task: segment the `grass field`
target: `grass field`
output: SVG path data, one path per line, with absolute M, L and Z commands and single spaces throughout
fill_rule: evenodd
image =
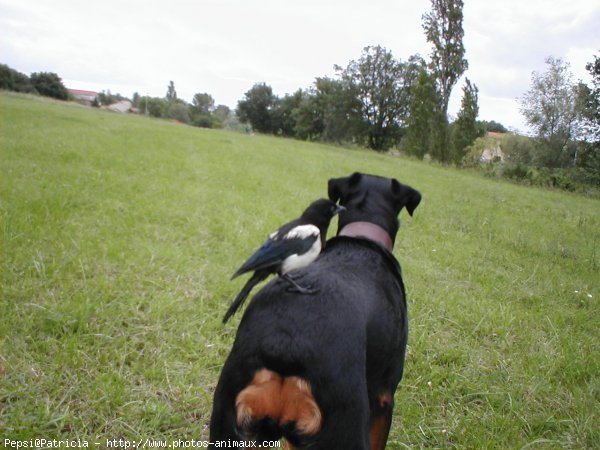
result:
M 44 438 L 102 440 L 120 438 L 206 439 L 214 385 L 233 340 L 240 313 L 224 327 L 220 318 L 245 279 L 228 280 L 231 274 L 274 227 L 298 215 L 311 200 L 326 195 L 326 180 L 359 171 L 393 177 L 420 190 L 424 199 L 412 218 L 403 212 L 395 252 L 401 263 L 409 297 L 410 335 L 405 376 L 396 395 L 396 409 L 388 448 L 599 448 L 600 438 L 600 201 L 571 194 L 524 187 L 485 179 L 477 175 L 392 156 L 283 139 L 206 130 L 140 117 L 126 116 L 30 97 L 0 93 L 1 283 L 0 314 L 0 439 Z

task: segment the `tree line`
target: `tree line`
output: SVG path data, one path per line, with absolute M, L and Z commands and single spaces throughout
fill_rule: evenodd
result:
M 148 116 L 176 120 L 183 123 L 206 128 L 220 128 L 226 125 L 233 127 L 240 126 L 230 108 L 224 105 L 216 105 L 211 95 L 206 93 L 197 93 L 190 104 L 179 98 L 172 80 L 168 86 L 165 98 L 145 96 L 134 93 L 132 100 L 132 106 L 139 112 Z M 28 76 L 4 64 L 0 64 L 0 89 L 45 96 L 61 100 L 73 100 L 59 75 L 51 72 L 36 72 Z M 92 102 L 92 106 L 97 107 L 108 106 L 117 102 L 129 99 L 119 94 L 112 94 L 109 90 L 100 92 Z
M 238 119 L 249 124 L 258 132 L 294 137 L 300 139 L 356 144 L 380 151 L 406 144 L 402 147 L 406 152 L 421 158 L 426 154 L 445 163 L 458 162 L 463 158 L 467 148 L 482 131 L 481 124 L 477 123 L 477 87 L 468 80 L 465 85 L 461 110 L 456 121 L 449 125 L 447 110 L 451 91 L 468 66 L 463 45 L 462 0 L 431 0 L 432 11 L 423 15 L 423 28 L 432 48 L 429 63 L 416 54 L 405 61 L 396 59 L 391 52 L 380 46 L 366 47 L 360 57 L 343 68 L 335 65 L 336 76 L 317 78 L 311 87 L 280 98 L 274 95 L 271 87 L 263 83 L 256 84 L 237 105 L 236 114 Z M 198 126 L 215 127 L 232 118 L 232 112 L 224 105 L 215 106 L 212 97 L 205 93 L 195 95 L 191 104 L 178 98 L 172 80 L 164 98 L 133 95 L 133 105 L 141 113 L 155 117 L 168 118 Z M 96 106 L 115 100 L 113 95 L 102 93 L 96 101 Z M 58 87 L 67 92 L 56 74 L 49 74 L 58 79 Z
M 256 83 L 238 103 L 236 113 L 241 121 L 249 123 L 255 131 L 300 139 L 355 144 L 382 152 L 393 147 L 421 159 L 427 156 L 446 164 L 479 166 L 482 152 L 488 143 L 482 138 L 486 131 L 507 132 L 506 128 L 494 121 L 478 121 L 478 87 L 466 77 L 462 90 L 461 106 L 455 120 L 449 121 L 448 104 L 452 90 L 468 68 L 463 41 L 463 0 L 431 0 L 431 10 L 422 16 L 422 26 L 431 49 L 428 61 L 418 55 L 411 56 L 406 60 L 396 59 L 390 51 L 380 46 L 365 47 L 359 58 L 349 62 L 346 67 L 335 66 L 335 77 L 317 77 L 311 86 L 280 98 L 273 94 L 272 88 L 264 83 Z M 559 58 L 547 57 L 548 70 L 544 73 L 533 73 L 531 87 L 520 100 L 521 112 L 534 133 L 531 137 L 512 135 L 501 141 L 506 158 L 503 164 L 491 169 L 499 175 L 573 190 L 579 185 L 600 187 L 600 69 L 598 57 L 594 56 L 594 60 L 585 65 L 593 79 L 591 87 L 580 81 L 575 81 L 567 63 Z
M 521 151 L 515 156 L 522 165 L 553 168 L 585 168 L 600 174 L 600 59 L 594 55 L 594 60 L 585 65 L 592 79 L 592 87 L 575 80 L 568 63 L 559 58 L 549 57 L 545 61 L 547 69 L 544 73 L 533 72 L 531 78 L 531 86 L 520 100 L 521 112 L 534 133 L 532 144 L 527 151 Z
M 170 119 L 195 126 L 206 128 L 219 128 L 237 123 L 233 112 L 227 105 L 215 105 L 215 101 L 211 95 L 207 93 L 198 93 L 194 95 L 191 104 L 179 98 L 175 88 L 174 82 L 170 81 L 164 98 L 145 96 L 141 96 L 138 92 L 134 93 L 132 101 L 134 107 L 142 114 L 153 117 Z
M 254 131 L 306 140 L 358 145 L 379 151 L 395 148 L 420 159 L 427 157 L 448 164 L 477 166 L 486 143 L 482 137 L 486 131 L 507 131 L 504 126 L 494 121 L 488 122 L 478 120 L 478 87 L 466 77 L 462 89 L 461 107 L 454 120 L 449 121 L 448 106 L 451 93 L 468 68 L 463 41 L 463 0 L 431 0 L 431 10 L 422 16 L 422 27 L 431 49 L 428 60 L 414 54 L 406 60 L 398 59 L 383 46 L 365 46 L 360 56 L 343 67 L 336 65 L 334 77 L 318 77 L 309 88 L 279 97 L 274 94 L 272 88 L 264 82 L 255 84 L 238 103 L 235 112 L 224 105 L 217 105 L 209 93 L 197 93 L 190 104 L 179 98 L 172 80 L 164 98 L 134 95 L 132 101 L 139 113 L 155 117 L 171 119 L 196 126 L 212 128 L 224 126 L 241 128 L 238 120 L 249 125 Z M 576 182 L 600 187 L 600 64 L 597 56 L 585 66 L 592 77 L 592 87 L 574 79 L 568 64 L 560 58 L 548 57 L 546 73 L 532 73 L 531 86 L 520 100 L 521 112 L 534 133 L 532 137 L 512 136 L 503 140 L 501 147 L 507 158 L 501 166 L 485 169 L 513 178 L 567 187 Z M 0 64 L 0 88 L 40 94 L 67 100 L 68 93 L 57 74 L 37 72 L 29 77 Z M 124 97 L 103 92 L 97 97 L 96 106 L 107 105 Z
M 392 147 L 400 147 L 407 153 L 422 158 L 427 154 L 443 163 L 459 162 L 464 156 L 467 148 L 485 129 L 487 124 L 478 123 L 477 86 L 467 79 L 464 86 L 461 109 L 456 120 L 451 125 L 448 118 L 448 104 L 452 90 L 468 67 L 463 44 L 463 0 L 432 0 L 430 12 L 423 15 L 422 26 L 432 51 L 428 62 L 419 55 L 410 56 L 406 61 L 394 57 L 392 52 L 381 46 L 366 46 L 357 60 L 350 61 L 346 67 L 335 66 L 335 77 L 317 77 L 311 87 L 280 98 L 274 95 L 271 87 L 264 83 L 255 84 L 238 103 L 236 112 L 240 120 L 248 123 L 258 132 L 294 137 L 300 139 L 356 144 L 380 151 L 385 151 Z
M 61 100 L 68 100 L 69 96 L 68 92 L 61 79 L 57 74 L 49 72 L 36 72 L 28 76 L 15 70 L 4 64 L 0 64 L 0 89 L 33 94 L 37 94 Z
M 532 72 L 530 89 L 519 99 L 521 112 L 532 131 L 532 136 L 510 135 L 502 139 L 501 144 L 505 159 L 502 164 L 484 165 L 485 172 L 494 176 L 501 176 L 536 185 L 558 187 L 562 189 L 588 191 L 590 187 L 597 192 L 600 188 L 600 59 L 594 55 L 594 60 L 585 65 L 593 84 L 589 86 L 581 81 L 575 80 L 568 63 L 559 58 L 550 57 L 546 58 L 546 70 L 542 72 Z M 479 158 L 483 150 L 489 143 L 483 138 L 478 138 L 467 150 L 467 154 L 463 160 L 463 165 L 480 166 Z

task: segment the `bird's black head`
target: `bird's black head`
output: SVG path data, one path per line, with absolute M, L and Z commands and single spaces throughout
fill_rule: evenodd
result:
M 301 216 L 302 222 L 313 224 L 319 228 L 322 241 L 325 242 L 328 227 L 332 218 L 337 214 L 346 208 L 330 200 L 322 198 L 311 203 Z
M 322 198 L 311 203 L 305 210 L 302 215 L 303 219 L 311 220 L 311 223 L 316 225 L 319 221 L 325 221 L 328 223 L 338 212 L 345 210 L 345 208 L 328 199 Z

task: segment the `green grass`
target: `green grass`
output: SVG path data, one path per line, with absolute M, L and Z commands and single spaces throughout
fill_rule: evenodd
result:
M 412 219 L 403 211 L 395 253 L 402 265 L 409 297 L 410 335 L 405 376 L 397 393 L 395 416 L 388 448 L 594 448 L 600 444 L 600 201 L 566 193 L 530 188 L 489 180 L 469 173 L 385 155 L 269 137 L 204 130 L 141 117 L 125 116 L 31 97 L 0 93 L 1 285 L 0 312 L 0 438 L 79 438 L 93 440 L 120 438 L 206 439 L 213 389 L 233 340 L 239 315 L 223 327 L 221 317 L 244 280 L 229 281 L 229 276 L 274 227 L 300 213 L 311 200 L 326 195 L 327 179 L 359 171 L 394 177 L 422 191 L 423 201 Z

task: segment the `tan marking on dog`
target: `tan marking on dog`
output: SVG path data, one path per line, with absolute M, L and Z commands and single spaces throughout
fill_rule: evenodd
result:
M 257 421 L 269 416 L 273 417 L 280 410 L 280 394 L 282 382 L 281 377 L 275 373 L 266 369 L 262 369 L 256 372 L 252 382 L 243 390 L 238 395 L 236 399 L 236 417 L 238 426 L 245 428 L 249 426 L 253 421 Z
M 320 430 L 322 419 L 321 411 L 315 401 L 309 384 L 304 379 L 297 377 L 291 377 L 283 378 L 276 373 L 266 369 L 260 369 L 255 374 L 251 383 L 239 393 L 236 399 L 236 418 L 238 426 L 243 429 L 247 428 L 254 422 L 269 417 L 282 426 L 293 422 L 300 433 L 307 435 L 313 435 Z
M 371 447 L 371 450 L 384 450 L 386 446 L 387 439 L 388 433 L 388 421 L 386 416 L 381 416 L 371 420 L 369 431 Z
M 384 450 L 386 446 L 389 430 L 391 418 L 391 411 L 390 414 L 386 414 L 375 416 L 371 416 L 369 431 L 370 436 L 371 450 Z M 378 394 L 379 406 L 382 408 L 387 408 L 392 404 L 393 398 L 392 393 L 388 391 Z
M 391 392 L 387 391 L 386 392 L 380 393 L 378 397 L 379 401 L 381 407 L 384 408 L 392 404 L 393 397 Z
M 284 381 L 281 393 L 282 408 L 280 419 L 280 424 L 295 422 L 297 429 L 303 434 L 312 435 L 319 431 L 322 419 L 320 410 L 315 401 L 309 384 L 304 380 L 298 377 L 288 377 Z

